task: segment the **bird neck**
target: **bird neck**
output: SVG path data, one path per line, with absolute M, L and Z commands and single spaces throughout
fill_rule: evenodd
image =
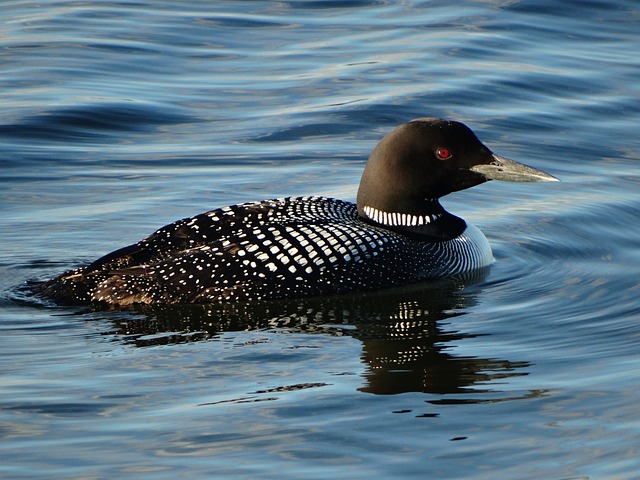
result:
M 385 208 L 380 206 L 366 205 L 358 205 L 359 216 L 368 223 L 425 241 L 445 241 L 459 236 L 466 229 L 466 222 L 462 219 L 451 214 L 444 209 L 437 199 L 426 199 L 418 205 L 414 205 L 410 208 Z

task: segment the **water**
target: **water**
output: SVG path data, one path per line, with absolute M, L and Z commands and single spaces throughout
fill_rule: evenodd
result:
M 625 479 L 640 478 L 640 354 L 640 247 L 639 36 L 640 5 L 636 2 L 468 1 L 452 6 L 445 2 L 143 2 L 4 2 L 0 8 L 0 106 L 1 220 L 0 253 L 0 475 L 4 478 L 272 478 Z M 288 195 L 325 194 L 353 201 L 366 156 L 381 136 L 403 121 L 429 115 L 465 121 L 495 152 L 560 176 L 562 183 L 522 185 L 493 182 L 445 198 L 446 207 L 482 228 L 494 247 L 496 264 L 483 276 L 374 294 L 245 306 L 165 308 L 136 312 L 92 312 L 29 302 L 19 290 L 26 280 L 48 277 L 137 240 L 173 220 L 227 204 Z

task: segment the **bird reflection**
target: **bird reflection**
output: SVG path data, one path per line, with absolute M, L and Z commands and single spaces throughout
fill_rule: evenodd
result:
M 107 333 L 136 346 L 147 346 L 203 340 L 213 338 L 224 332 L 252 330 L 274 330 L 296 333 L 339 335 L 348 335 L 362 342 L 362 361 L 366 365 L 365 382 L 360 391 L 376 394 L 395 394 L 409 392 L 422 392 L 436 394 L 455 394 L 489 392 L 488 385 L 491 380 L 526 374 L 523 370 L 529 363 L 457 355 L 451 350 L 459 340 L 477 336 L 452 329 L 450 319 L 469 313 L 469 307 L 473 306 L 480 291 L 476 278 L 464 278 L 429 284 L 416 285 L 395 290 L 347 296 L 241 304 L 166 306 L 146 307 L 138 313 L 122 313 L 123 317 L 114 323 L 114 330 Z

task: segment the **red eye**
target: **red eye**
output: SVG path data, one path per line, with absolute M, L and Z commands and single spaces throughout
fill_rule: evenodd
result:
M 446 160 L 452 157 L 452 155 L 449 149 L 445 148 L 439 148 L 436 152 L 437 157 L 441 160 Z

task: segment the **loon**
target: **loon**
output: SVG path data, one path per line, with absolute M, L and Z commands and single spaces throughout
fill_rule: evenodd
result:
M 139 242 L 112 252 L 85 266 L 69 271 L 41 284 L 39 292 L 60 305 L 102 305 L 116 308 L 142 304 L 175 304 L 265 300 L 372 291 L 422 281 L 440 279 L 486 267 L 493 262 L 491 247 L 479 229 L 446 211 L 438 200 L 445 195 L 492 180 L 523 182 L 559 181 L 547 173 L 494 154 L 463 123 L 435 118 L 419 118 L 403 124 L 384 136 L 369 157 L 358 189 L 356 203 L 318 196 L 292 197 L 227 206 L 169 224 Z

